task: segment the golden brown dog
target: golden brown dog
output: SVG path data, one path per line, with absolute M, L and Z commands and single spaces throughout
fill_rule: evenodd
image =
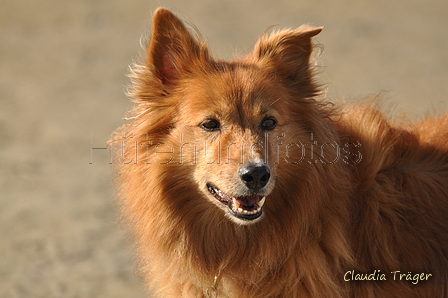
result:
M 448 116 L 429 119 L 417 124 L 400 124 L 389 121 L 369 103 L 351 107 L 332 104 L 319 96 L 321 87 L 315 80 L 310 56 L 313 49 L 312 38 L 322 30 L 308 26 L 263 35 L 247 57 L 230 62 L 213 59 L 202 39 L 189 31 L 178 18 L 166 9 L 158 9 L 154 15 L 152 33 L 144 63 L 134 67 L 132 96 L 136 104 L 130 121 L 118 130 L 111 141 L 123 214 L 135 237 L 141 271 L 153 297 L 302 298 L 376 297 L 437 298 L 448 297 Z

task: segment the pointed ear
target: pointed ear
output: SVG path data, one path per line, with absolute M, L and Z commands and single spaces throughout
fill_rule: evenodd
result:
M 194 63 L 201 59 L 208 59 L 208 51 L 205 45 L 197 41 L 190 33 L 181 21 L 172 13 L 168 9 L 160 8 L 155 11 L 153 18 L 151 39 L 147 51 L 147 64 L 156 77 L 160 78 L 162 83 L 166 85 L 174 84 L 179 79 L 183 72 L 187 71 Z
M 294 30 L 286 30 L 274 33 L 269 36 L 266 34 L 259 38 L 252 53 L 250 54 L 250 58 L 271 70 L 275 73 L 287 87 L 294 91 L 302 93 L 304 97 L 312 97 L 318 92 L 317 88 L 313 82 L 313 72 L 310 63 L 310 58 L 313 48 L 311 38 L 320 33 L 323 28 L 317 28 L 304 25 Z

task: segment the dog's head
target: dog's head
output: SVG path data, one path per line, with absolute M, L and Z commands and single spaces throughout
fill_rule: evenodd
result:
M 278 183 L 295 183 L 279 176 L 279 171 L 289 171 L 289 176 L 297 176 L 291 171 L 301 171 L 281 168 L 291 164 L 291 160 L 297 161 L 304 153 L 305 149 L 290 145 L 293 141 L 309 137 L 311 122 L 320 117 L 309 107 L 319 88 L 313 80 L 310 56 L 313 48 L 311 38 L 320 32 L 321 28 L 302 26 L 297 29 L 281 31 L 270 35 L 263 35 L 257 42 L 253 51 L 245 58 L 231 62 L 218 61 L 211 58 L 207 47 L 202 40 L 188 31 L 182 22 L 166 9 L 158 9 L 154 15 L 152 34 L 148 47 L 145 65 L 133 74 L 136 80 L 133 95 L 142 107 L 148 130 L 144 131 L 162 144 L 170 144 L 174 149 L 168 150 L 176 155 L 176 159 L 152 161 L 162 164 L 175 164 L 188 170 L 190 180 L 202 199 L 208 199 L 224 210 L 231 219 L 240 224 L 254 223 L 262 217 L 264 203 L 274 206 L 280 202 L 269 202 L 269 198 Z M 163 149 L 154 150 L 150 154 L 155 155 Z

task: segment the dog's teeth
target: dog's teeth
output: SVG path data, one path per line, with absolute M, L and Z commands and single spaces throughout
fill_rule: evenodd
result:
M 232 210 L 237 213 L 247 215 L 252 215 L 256 214 L 260 212 L 265 201 L 265 197 L 264 197 L 255 205 L 256 209 L 252 210 L 248 210 L 244 209 L 243 205 L 235 198 L 232 198 Z
M 235 210 L 241 209 L 241 205 L 237 199 L 236 198 L 232 198 L 233 204 Z

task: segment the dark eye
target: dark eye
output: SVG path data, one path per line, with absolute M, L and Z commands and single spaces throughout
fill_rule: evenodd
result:
M 220 128 L 220 124 L 218 120 L 214 119 L 205 119 L 200 125 L 201 128 L 208 131 L 212 131 L 219 130 Z
M 271 130 L 275 128 L 277 124 L 276 120 L 273 118 L 272 117 L 268 117 L 263 120 L 261 124 L 261 128 L 264 130 Z

